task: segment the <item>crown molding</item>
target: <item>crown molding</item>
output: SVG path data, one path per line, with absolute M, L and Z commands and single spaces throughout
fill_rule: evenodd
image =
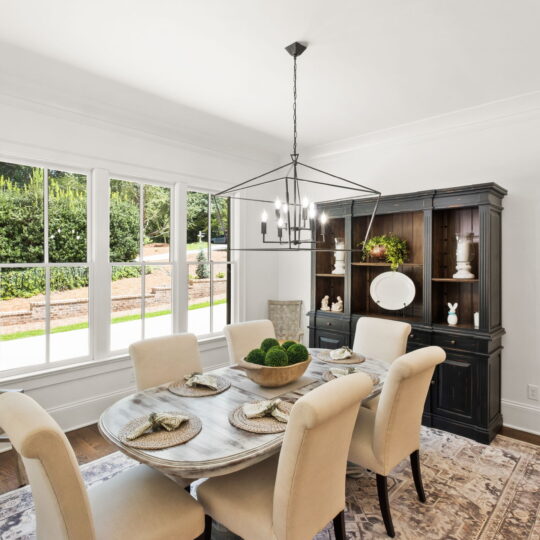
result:
M 303 154 L 311 159 L 324 159 L 372 147 L 413 143 L 464 130 L 482 129 L 492 124 L 509 121 L 518 121 L 538 115 L 540 111 L 540 90 L 505 99 L 487 103 L 478 106 L 467 108 L 401 125 L 319 145 L 310 146 Z

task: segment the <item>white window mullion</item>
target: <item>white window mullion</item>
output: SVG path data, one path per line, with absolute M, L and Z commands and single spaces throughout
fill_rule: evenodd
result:
M 213 314 L 214 316 L 213 297 L 213 275 L 212 252 L 212 244 L 211 246 L 212 232 L 211 222 L 212 214 L 212 195 L 208 193 L 208 200 L 207 209 L 208 217 L 208 226 L 207 243 L 208 255 L 207 257 L 208 261 L 209 283 L 210 284 L 209 291 L 209 314 L 210 318 L 209 323 L 210 333 L 214 333 Z
M 173 333 L 186 332 L 188 327 L 188 306 L 189 298 L 188 283 L 189 265 L 186 264 L 187 258 L 187 191 L 184 185 L 177 183 L 174 187 L 174 211 L 172 223 L 174 233 L 173 252 L 172 250 L 173 274 L 172 297 L 173 301 L 172 305 L 173 317 Z
M 92 312 L 91 320 L 94 325 L 89 327 L 93 346 L 93 358 L 98 359 L 106 358 L 109 354 L 110 346 L 111 306 L 111 267 L 109 263 L 109 175 L 107 170 L 101 169 L 94 169 L 91 174 L 92 180 L 92 213 L 91 217 L 93 242 L 90 272 L 89 306 Z
M 44 241 L 45 286 L 45 361 L 45 362 L 50 364 L 50 279 L 49 256 L 49 200 L 48 177 L 48 169 L 44 168 L 43 185 L 43 197 Z
M 93 267 L 93 241 L 94 237 L 93 224 L 93 188 L 94 182 L 91 174 L 86 174 L 86 190 L 87 224 L 86 230 L 87 246 L 86 255 L 88 278 L 88 354 L 90 359 L 95 359 L 94 340 L 91 338 L 94 330 L 94 317 L 92 299 L 93 283 L 92 279 Z
M 141 278 L 140 282 L 141 286 L 141 301 L 140 305 L 141 325 L 141 334 L 140 339 L 144 339 L 145 335 L 145 311 L 146 307 L 145 302 L 145 270 L 146 270 L 144 262 L 144 185 L 139 183 L 139 251 L 139 255 L 141 266 L 140 265 L 141 273 Z

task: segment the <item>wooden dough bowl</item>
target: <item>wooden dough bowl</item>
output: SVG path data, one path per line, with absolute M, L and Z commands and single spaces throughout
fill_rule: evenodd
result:
M 311 354 L 307 360 L 292 365 L 280 367 L 273 367 L 255 364 L 247 362 L 242 358 L 237 367 L 244 370 L 248 378 L 263 387 L 278 387 L 286 385 L 298 379 L 303 375 L 311 361 Z

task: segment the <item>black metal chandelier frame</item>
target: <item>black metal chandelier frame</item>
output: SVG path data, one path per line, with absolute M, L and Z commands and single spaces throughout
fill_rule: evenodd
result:
M 269 216 L 264 209 L 261 219 L 261 234 L 264 247 L 244 248 L 230 248 L 239 251 L 295 251 L 328 252 L 342 251 L 349 252 L 362 252 L 362 249 L 321 247 L 326 243 L 326 225 L 328 218 L 324 211 L 318 215 L 316 206 L 302 196 L 301 185 L 312 184 L 326 186 L 354 192 L 353 198 L 374 197 L 374 205 L 363 242 L 368 240 L 381 195 L 379 191 L 356 182 L 300 162 L 297 150 L 297 59 L 306 49 L 306 45 L 296 42 L 285 48 L 293 58 L 293 145 L 290 162 L 251 178 L 213 195 L 214 201 L 219 197 L 252 202 L 274 204 L 277 233 L 277 239 L 268 239 L 267 221 Z M 284 182 L 285 191 L 283 201 L 278 198 L 274 201 L 245 196 L 244 191 L 276 182 Z M 306 173 L 300 176 L 299 171 L 303 168 L 332 179 L 332 181 L 315 180 L 305 177 Z M 218 222 L 228 238 L 228 232 L 223 225 L 223 221 L 218 204 L 215 204 Z M 342 197 L 328 202 L 337 202 L 341 200 L 350 200 L 352 197 Z M 319 238 L 317 238 L 317 221 L 319 221 Z

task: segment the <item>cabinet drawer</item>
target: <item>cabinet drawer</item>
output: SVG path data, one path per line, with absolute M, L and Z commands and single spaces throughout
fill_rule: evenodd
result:
M 441 347 L 446 348 L 462 350 L 472 352 L 479 352 L 479 341 L 471 337 L 458 336 L 450 334 L 442 334 L 434 333 L 432 343 Z
M 340 333 L 336 333 L 323 331 L 317 331 L 315 338 L 315 347 L 317 348 L 336 349 L 348 344 L 348 337 Z
M 408 341 L 410 345 L 418 346 L 427 346 L 431 344 L 431 333 L 418 330 L 416 330 L 413 328 L 409 336 Z
M 317 315 L 316 320 L 316 325 L 317 329 L 349 333 L 350 323 L 348 319 L 343 319 L 336 317 L 331 316 Z

